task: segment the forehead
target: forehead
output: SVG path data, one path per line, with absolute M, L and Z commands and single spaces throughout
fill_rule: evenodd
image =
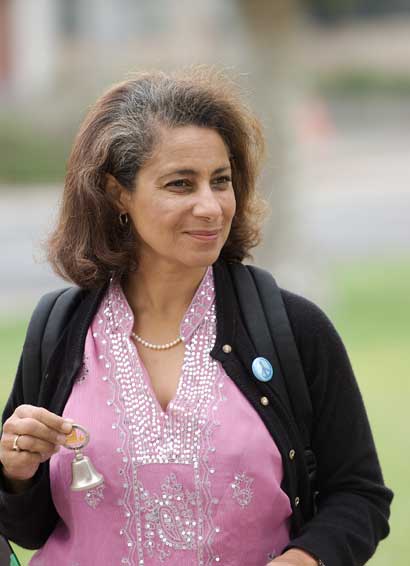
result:
M 180 168 L 183 166 L 211 168 L 216 168 L 229 165 L 229 156 L 227 148 L 222 138 L 217 131 L 209 128 L 194 126 L 179 126 L 181 127 L 171 128 L 161 127 L 159 131 L 159 140 L 150 159 L 148 160 L 143 169 L 159 169 L 176 167 Z

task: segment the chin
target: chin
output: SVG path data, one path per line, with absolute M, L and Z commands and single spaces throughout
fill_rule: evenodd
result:
M 204 268 L 214 264 L 217 260 L 221 252 L 215 253 L 211 253 L 201 253 L 191 254 L 182 261 L 187 267 L 198 268 L 202 267 Z

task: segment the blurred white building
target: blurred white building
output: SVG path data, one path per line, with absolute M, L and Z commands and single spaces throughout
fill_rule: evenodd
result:
M 229 39 L 241 32 L 241 28 L 236 0 L 226 0 L 222 3 L 217 0 L 202 2 L 159 0 L 152 2 L 144 0 L 20 0 L 0 0 L 0 91 L 7 92 L 22 99 L 46 93 L 57 83 L 70 76 L 75 82 L 80 76 L 85 86 L 89 80 L 105 82 L 110 75 L 115 76 L 140 64 L 163 65 L 174 62 L 182 64 L 214 58 L 216 45 L 215 38 L 222 29 L 229 30 L 225 35 L 228 39 L 223 59 L 237 59 L 241 52 L 234 48 L 229 49 Z
M 56 71 L 58 36 L 58 4 L 51 0 L 0 0 L 0 83 L 2 87 L 13 94 L 21 93 L 25 96 L 43 92 L 52 86 Z

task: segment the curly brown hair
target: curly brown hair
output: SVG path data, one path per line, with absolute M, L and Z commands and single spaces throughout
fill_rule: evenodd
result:
M 259 122 L 242 100 L 235 82 L 222 72 L 205 67 L 198 67 L 171 74 L 157 71 L 136 74 L 127 80 L 111 87 L 93 106 L 84 120 L 76 137 L 68 163 L 64 189 L 57 225 L 46 243 L 47 259 L 56 273 L 65 279 L 85 288 L 96 287 L 104 283 L 113 275 L 123 275 L 135 265 L 139 240 L 132 226 L 125 231 L 118 219 L 118 210 L 106 187 L 107 174 L 111 175 L 128 191 L 133 192 L 139 170 L 153 153 L 161 126 L 172 127 L 192 125 L 210 128 L 218 132 L 228 148 L 232 169 L 232 180 L 236 201 L 236 212 L 228 238 L 220 254 L 227 260 L 240 261 L 250 256 L 249 250 L 257 245 L 261 238 L 261 222 L 266 205 L 255 187 L 264 148 L 264 140 Z

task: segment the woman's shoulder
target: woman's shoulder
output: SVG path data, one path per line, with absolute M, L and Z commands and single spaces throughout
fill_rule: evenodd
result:
M 305 297 L 283 288 L 279 288 L 285 307 L 286 311 L 294 333 L 300 335 L 307 333 L 310 335 L 318 333 L 329 332 L 336 332 L 333 324 L 328 316 L 321 307 L 311 300 Z
M 40 298 L 31 315 L 27 330 L 26 343 L 32 342 L 37 343 L 39 337 L 43 337 L 43 342 L 48 335 L 53 343 L 54 343 L 61 334 L 63 330 L 70 321 L 78 312 L 82 316 L 96 308 L 104 289 L 85 289 L 75 286 L 67 286 L 46 293 Z
M 38 315 L 41 313 L 48 313 L 52 311 L 56 311 L 63 312 L 77 306 L 81 303 L 87 300 L 91 300 L 102 295 L 105 291 L 107 285 L 94 288 L 82 288 L 75 285 L 70 285 L 47 292 L 41 296 L 33 312 L 33 316 Z
M 36 326 L 44 324 L 48 319 L 51 312 L 64 312 L 76 301 L 80 298 L 81 290 L 77 287 L 71 286 L 53 290 L 48 292 L 41 296 L 36 305 L 31 316 L 30 324 L 36 324 Z
M 246 265 L 235 262 L 218 261 L 217 266 L 229 271 L 240 303 L 243 306 L 256 300 L 250 283 L 252 279 L 256 285 L 257 293 L 264 309 L 278 308 L 278 303 L 276 295 L 278 287 L 280 292 L 295 340 L 299 349 L 310 348 L 319 343 L 323 345 L 327 343 L 338 349 L 343 348 L 341 340 L 333 324 L 322 308 L 307 298 L 283 288 L 277 285 L 270 272 L 258 266 Z M 215 277 L 221 279 L 218 270 Z M 272 301 L 270 296 L 272 292 Z
M 304 297 L 285 289 L 280 290 L 290 324 L 302 362 L 307 373 L 316 373 L 318 366 L 325 367 L 349 366 L 346 350 L 341 337 L 327 314 L 314 302 Z

